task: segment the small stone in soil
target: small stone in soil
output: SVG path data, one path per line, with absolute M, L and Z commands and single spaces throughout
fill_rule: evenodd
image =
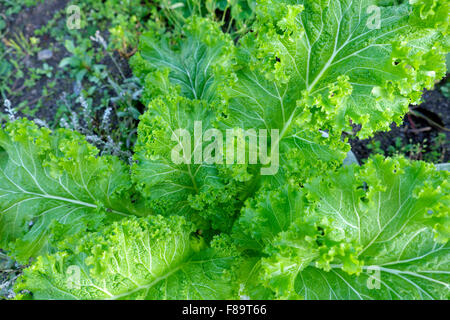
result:
M 47 60 L 52 58 L 53 55 L 52 50 L 48 49 L 47 49 L 40 51 L 38 54 L 38 60 L 41 61 Z

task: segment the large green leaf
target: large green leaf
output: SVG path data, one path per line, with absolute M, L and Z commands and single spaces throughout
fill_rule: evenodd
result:
M 140 53 L 133 59 L 132 64 L 136 75 L 142 78 L 145 84 L 143 100 L 147 103 L 157 95 L 170 93 L 178 89 L 181 95 L 191 99 L 204 100 L 210 103 L 219 99 L 217 92 L 221 87 L 225 86 L 225 81 L 229 74 L 228 70 L 231 65 L 231 57 L 234 47 L 230 37 L 222 32 L 218 25 L 207 20 L 194 16 L 185 25 L 183 29 L 184 35 L 173 35 L 170 39 L 165 36 L 160 37 L 152 33 L 145 34 L 140 41 Z
M 299 293 L 305 295 L 309 292 L 310 298 L 365 299 L 448 299 L 450 295 L 450 253 L 447 245 L 450 225 L 448 173 L 444 172 L 440 174 L 423 163 L 415 163 L 409 167 L 404 159 L 395 161 L 376 158 L 369 162 L 359 176 L 350 170 L 334 176 L 325 183 L 314 184 L 310 186 L 311 194 L 322 201 L 313 214 L 333 219 L 333 230 L 329 236 L 337 240 L 341 238 L 350 239 L 359 245 L 357 257 L 363 267 L 359 277 L 350 276 L 341 270 L 342 264 L 333 264 L 325 267 L 325 271 L 310 267 L 300 273 L 296 283 Z M 320 285 L 311 286 L 311 274 L 319 278 Z M 342 183 L 351 183 L 352 179 L 354 188 L 342 189 Z M 362 182 L 368 183 L 368 191 L 362 193 L 358 186 L 363 187 Z M 330 286 L 324 291 L 327 280 Z
M 212 128 L 212 124 L 215 119 L 215 114 L 209 105 L 203 101 L 193 100 L 179 96 L 168 96 L 155 99 L 150 103 L 148 111 L 142 116 L 138 131 L 135 159 L 137 163 L 132 168 L 133 178 L 147 198 L 150 205 L 158 214 L 180 214 L 188 216 L 197 221 L 202 229 L 212 226 L 216 229 L 226 230 L 230 228 L 241 202 L 241 198 L 245 193 L 242 186 L 238 186 L 239 182 L 221 172 L 215 161 L 208 161 L 205 156 L 205 152 L 211 143 L 204 140 L 206 131 Z M 173 156 L 174 152 L 179 158 L 178 160 Z M 218 155 L 218 160 L 223 161 L 222 157 Z M 212 141 L 218 138 L 211 137 Z
M 425 163 L 409 163 L 404 159 L 386 160 L 376 157 L 361 168 L 353 166 L 343 168 L 306 185 L 302 191 L 278 192 L 271 196 L 249 203 L 235 227 L 235 238 L 243 249 L 254 251 L 253 256 L 259 252 L 262 256 L 261 260 L 254 260 L 257 276 L 248 281 L 248 295 L 255 295 L 256 287 L 262 283 L 267 289 L 272 289 L 279 298 L 294 298 L 300 296 L 307 299 L 449 299 L 450 255 L 448 244 L 450 221 L 448 209 L 450 198 L 447 172 L 440 172 Z
M 117 159 L 112 157 L 98 157 L 98 150 L 88 144 L 80 134 L 63 130 L 52 133 L 46 128 L 38 129 L 36 125 L 26 120 L 18 120 L 7 125 L 5 130 L 0 130 L 0 246 L 5 249 L 13 247 L 18 258 L 25 260 L 46 250 L 51 239 L 52 227 L 57 223 L 66 225 L 68 234 L 84 228 L 93 227 L 108 216 L 112 218 L 125 216 L 136 212 L 126 193 L 131 187 L 127 167 Z
M 36 263 L 26 270 L 17 290 L 26 289 L 30 291 L 35 299 L 214 299 L 235 299 L 235 285 L 226 275 L 225 271 L 231 267 L 236 253 L 226 239 L 215 239 L 211 248 L 206 248 L 201 239 L 196 238 L 191 234 L 195 229 L 181 217 L 164 218 L 160 216 L 154 217 L 124 219 L 102 229 L 98 232 L 86 235 L 81 242 L 53 255 L 39 257 Z
M 247 66 L 238 76 L 238 82 L 249 82 L 266 87 L 258 73 L 262 74 L 270 81 L 274 81 L 269 91 L 274 98 L 287 97 L 282 107 L 272 108 L 272 112 L 279 111 L 276 118 L 267 119 L 269 103 L 257 108 L 253 106 L 242 108 L 238 118 L 283 121 L 281 128 L 288 128 L 292 121 L 306 107 L 323 119 L 331 119 L 333 128 L 348 128 L 349 120 L 363 125 L 360 135 L 365 137 L 377 130 L 386 130 L 392 121 L 400 122 L 410 103 L 419 101 L 423 87 L 432 88 L 435 79 L 445 76 L 445 54 L 448 44 L 447 36 L 448 18 L 441 13 L 448 12 L 448 2 L 432 0 L 423 2 L 432 3 L 433 9 L 418 17 L 414 14 L 422 4 L 415 2 L 396 5 L 378 6 L 378 0 L 305 1 L 276 1 L 266 0 L 257 5 L 257 21 L 254 32 L 242 40 L 242 65 Z
M 176 96 L 155 100 L 149 105 L 149 109 L 141 118 L 138 133 L 138 140 L 135 157 L 137 164 L 133 167 L 134 179 L 143 186 L 144 193 L 151 199 L 158 199 L 166 201 L 168 207 L 171 211 L 182 212 L 189 206 L 188 195 L 196 194 L 205 186 L 215 182 L 217 178 L 216 168 L 211 164 L 201 163 L 195 163 L 193 150 L 194 144 L 194 129 L 195 121 L 201 121 L 202 125 L 200 132 L 201 136 L 211 126 L 211 122 L 214 116 L 213 112 L 209 109 L 207 104 L 197 101 L 192 101 L 186 98 Z M 187 157 L 180 163 L 176 163 L 172 156 L 172 150 L 179 146 L 179 157 Z M 184 129 L 190 134 L 185 140 L 181 133 L 176 134 L 178 129 Z M 188 144 L 192 148 L 187 148 Z
M 336 299 L 340 300 L 355 299 L 375 299 L 379 300 L 394 299 L 419 299 L 432 300 L 437 299 L 446 300 L 450 298 L 450 247 L 432 241 L 433 234 L 428 230 L 404 230 L 408 233 L 398 238 L 397 245 L 386 249 L 393 250 L 384 257 L 365 257 L 373 263 L 362 267 L 360 276 L 350 275 L 343 271 L 340 264 L 330 265 L 331 270 L 325 271 L 312 266 L 301 271 L 296 279 L 295 288 L 296 292 L 306 299 Z
M 349 147 L 342 142 L 340 133 L 323 134 L 322 130 L 331 129 L 324 124 L 322 120 L 308 110 L 300 103 L 302 86 L 298 83 L 283 84 L 276 81 L 267 80 L 260 72 L 252 70 L 246 66 L 236 72 L 236 81 L 223 93 L 227 100 L 227 104 L 222 111 L 219 126 L 225 130 L 234 128 L 253 129 L 258 133 L 262 130 L 266 130 L 270 143 L 268 156 L 274 158 L 279 157 L 280 171 L 287 174 L 301 177 L 300 180 L 319 174 L 323 170 L 341 164 Z M 279 172 L 267 169 L 268 175 L 273 175 Z M 246 64 L 245 58 L 241 63 Z

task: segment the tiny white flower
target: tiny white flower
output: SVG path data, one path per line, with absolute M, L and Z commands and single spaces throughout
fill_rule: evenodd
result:
M 33 121 L 38 125 L 42 127 L 44 127 L 48 128 L 48 126 L 46 122 L 45 121 L 38 118 L 35 118 Z
M 90 39 L 95 42 L 99 43 L 104 47 L 102 48 L 107 49 L 107 44 L 105 40 L 101 35 L 99 30 L 97 30 L 95 34 L 95 37 L 91 36 Z
M 64 128 L 69 129 L 69 125 L 65 118 L 61 118 L 60 122 L 60 126 Z
M 105 111 L 103 115 L 103 116 L 101 124 L 101 128 L 106 131 L 109 129 L 110 125 L 110 118 L 111 116 L 112 108 L 108 107 Z
M 9 117 L 10 121 L 15 121 L 16 111 L 12 108 L 10 100 L 6 99 L 4 101 L 4 106 Z

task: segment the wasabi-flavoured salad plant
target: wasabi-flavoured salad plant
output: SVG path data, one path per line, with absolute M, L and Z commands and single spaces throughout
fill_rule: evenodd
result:
M 392 122 L 400 124 L 410 105 L 419 103 L 424 88 L 430 89 L 446 72 L 445 58 L 449 48 L 449 1 L 438 0 L 381 1 L 373 0 L 265 0 L 257 1 L 195 1 L 179 1 L 179 11 L 166 7 L 171 23 L 141 35 L 139 49 L 130 62 L 143 87 L 142 102 L 148 107 L 140 119 L 132 166 L 112 156 L 101 155 L 80 133 L 62 129 L 51 131 L 23 118 L 10 121 L 0 132 L 0 247 L 19 262 L 29 265 L 16 283 L 17 298 L 56 299 L 450 299 L 449 208 L 449 173 L 424 162 L 374 156 L 362 165 L 342 165 L 349 148 L 346 133 L 359 126 L 358 136 L 364 138 L 388 129 Z M 232 20 L 210 15 L 212 7 L 231 15 Z

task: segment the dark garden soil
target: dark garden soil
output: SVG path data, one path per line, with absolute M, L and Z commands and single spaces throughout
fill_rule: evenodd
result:
M 47 0 L 37 5 L 29 8 L 23 8 L 19 14 L 8 17 L 8 34 L 4 37 L 22 33 L 27 38 L 34 37 L 34 31 L 43 27 L 50 21 L 56 12 L 63 9 L 69 1 L 67 0 Z M 56 102 L 62 92 L 70 92 L 72 83 L 71 79 L 60 79 L 47 97 L 42 100 L 45 107 L 39 109 L 35 117 L 43 119 L 52 119 L 57 108 Z M 59 62 L 63 59 L 67 52 L 64 47 L 64 43 L 60 43 L 45 34 L 40 39 L 39 47 L 45 49 L 52 48 L 52 57 L 44 62 L 57 71 Z M 20 96 L 20 100 L 12 99 L 13 105 L 17 105 L 24 100 L 27 100 L 30 108 L 42 97 L 42 89 L 46 87 L 48 82 L 52 80 L 44 77 L 36 85 L 33 89 Z M 42 66 L 43 61 L 39 61 L 37 55 L 32 56 L 27 56 L 23 62 L 28 68 L 38 67 Z M 22 80 L 14 84 L 13 91 L 18 92 L 23 91 L 23 84 L 26 79 L 26 74 Z
M 77 82 L 67 72 L 63 77 L 59 77 L 55 87 L 51 89 L 48 95 L 44 97 L 42 95 L 42 89 L 46 87 L 53 79 L 44 77 L 39 80 L 35 87 L 22 95 L 18 98 L 12 99 L 12 106 L 18 106 L 22 101 L 27 100 L 30 110 L 34 108 L 36 103 L 41 100 L 42 106 L 38 110 L 35 117 L 44 120 L 48 123 L 52 123 L 61 101 L 61 97 L 66 93 L 71 93 L 76 91 Z M 64 10 L 69 2 L 69 0 L 46 0 L 29 8 L 25 8 L 18 14 L 7 17 L 8 27 L 8 31 L 5 37 L 22 33 L 27 38 L 34 37 L 34 31 L 46 26 L 58 11 Z M 54 73 L 59 70 L 58 66 L 62 59 L 71 55 L 66 49 L 63 42 L 58 41 L 46 34 L 39 37 L 40 41 L 39 46 L 42 50 L 51 49 L 52 53 L 52 57 L 43 61 L 39 61 L 37 54 L 32 56 L 27 56 L 23 63 L 30 68 L 34 68 L 41 67 L 44 62 L 54 69 Z M 116 52 L 114 56 L 120 67 L 125 77 L 129 77 L 132 73 L 127 61 Z M 119 72 L 110 57 L 106 55 L 100 63 L 107 66 L 108 70 L 112 70 L 112 77 L 119 76 Z M 27 76 L 26 74 L 22 81 L 18 81 L 14 86 L 12 91 L 19 92 L 23 89 L 23 84 Z M 100 30 L 107 40 L 108 33 L 109 34 L 107 30 Z M 59 23 L 61 28 L 66 28 L 63 18 Z M 0 3 L 0 12 L 4 11 Z M 97 30 L 88 30 L 93 34 Z M 89 37 L 90 33 L 85 36 Z

